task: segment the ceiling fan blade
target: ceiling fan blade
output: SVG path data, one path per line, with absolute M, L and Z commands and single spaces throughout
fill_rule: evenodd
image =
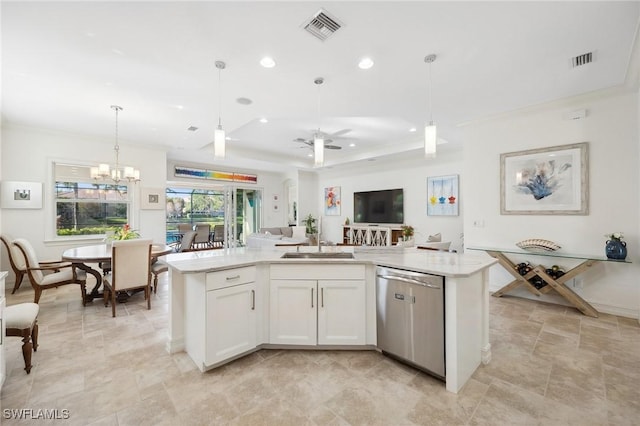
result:
M 348 133 L 352 131 L 352 129 L 343 129 L 336 132 L 330 134 L 329 136 L 334 137 L 338 137 Z

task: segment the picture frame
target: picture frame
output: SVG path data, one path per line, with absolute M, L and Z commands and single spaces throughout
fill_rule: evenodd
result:
M 164 189 L 160 188 L 141 188 L 141 193 L 140 197 L 141 201 L 141 206 L 139 207 L 143 210 L 162 210 L 166 209 L 166 195 Z
M 459 205 L 460 201 L 459 194 L 459 175 L 449 175 L 430 177 L 427 178 L 427 216 L 459 216 Z
M 38 182 L 2 181 L 0 187 L 0 207 L 4 209 L 41 209 L 42 207 L 43 183 Z
M 588 215 L 588 142 L 573 144 L 563 145 L 520 151 L 500 154 L 501 215 Z
M 339 216 L 341 213 L 341 187 L 337 186 L 333 186 L 324 188 L 324 215 L 329 216 Z

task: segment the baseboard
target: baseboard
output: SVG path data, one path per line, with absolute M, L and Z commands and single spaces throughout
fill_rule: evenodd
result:
M 598 302 L 587 300 L 598 312 L 635 319 L 640 319 L 640 305 L 637 309 L 632 308 L 616 306 Z M 570 303 L 553 291 L 538 297 L 528 292 L 521 287 L 509 293 L 505 293 L 505 295 L 524 298 L 531 300 L 547 303 L 558 304 L 565 306 L 572 306 Z M 502 286 L 498 284 L 489 284 L 489 292 L 492 293 L 500 289 Z

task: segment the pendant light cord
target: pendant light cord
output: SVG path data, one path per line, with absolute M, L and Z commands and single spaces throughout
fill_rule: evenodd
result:
M 428 104 L 430 115 L 430 124 L 433 123 L 433 119 L 432 96 L 432 62 L 429 62 L 428 71 Z
M 221 97 L 222 99 L 221 92 L 221 72 L 222 68 L 218 68 L 219 74 L 218 79 L 219 99 L 219 119 L 218 128 L 221 128 Z
M 321 78 L 317 78 L 314 82 L 316 83 L 317 87 L 317 118 L 318 122 L 317 135 L 319 138 L 320 134 L 321 125 L 320 104 L 320 87 L 323 83 L 323 79 Z
M 432 71 L 431 67 L 433 62 L 435 61 L 437 56 L 434 54 L 430 54 L 425 57 L 424 60 L 428 65 L 428 104 L 430 119 L 429 125 L 433 125 L 433 118 L 432 97 Z

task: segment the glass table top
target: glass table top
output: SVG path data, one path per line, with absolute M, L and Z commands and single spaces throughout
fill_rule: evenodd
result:
M 527 250 L 516 248 L 501 248 L 491 247 L 475 246 L 473 247 L 465 247 L 466 249 L 473 250 L 484 251 L 486 252 L 491 251 L 511 254 L 540 256 L 547 257 L 566 258 L 588 260 L 604 261 L 622 263 L 631 263 L 631 260 L 622 260 L 610 259 L 605 256 L 600 255 L 568 253 L 561 250 L 557 251 Z

